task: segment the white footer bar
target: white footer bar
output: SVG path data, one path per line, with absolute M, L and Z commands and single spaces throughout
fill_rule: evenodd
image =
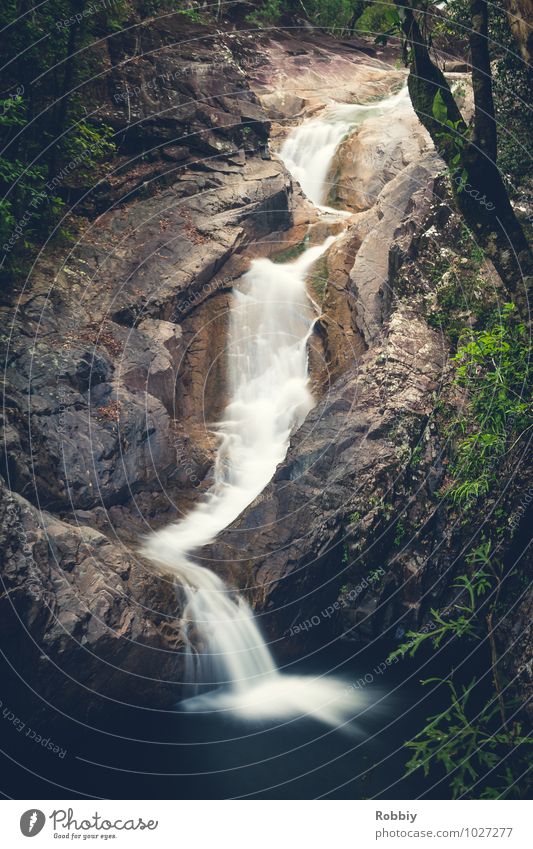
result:
M 127 801 L 16 801 L 11 800 L 0 803 L 0 819 L 2 842 L 6 847 L 28 846 L 28 839 L 35 836 L 35 848 L 68 844 L 130 847 L 175 847 L 192 846 L 199 849 L 230 846 L 234 849 L 332 849 L 366 849 L 370 847 L 409 847 L 413 849 L 484 846 L 525 848 L 532 846 L 531 803 L 520 801 L 386 801 L 170 801 L 145 800 Z

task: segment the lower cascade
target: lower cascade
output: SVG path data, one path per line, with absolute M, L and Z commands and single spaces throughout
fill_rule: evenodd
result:
M 337 237 L 330 237 L 318 246 L 311 247 L 292 264 L 280 265 L 265 259 L 256 259 L 242 281 L 241 291 L 235 291 L 230 320 L 228 349 L 230 400 L 218 429 L 220 442 L 215 465 L 215 482 L 206 499 L 183 520 L 151 535 L 143 546 L 143 555 L 173 571 L 183 587 L 187 603 L 183 614 L 185 649 L 185 681 L 196 695 L 180 704 L 186 710 L 233 710 L 246 719 L 308 715 L 337 726 L 354 714 L 354 694 L 344 683 L 331 678 L 318 678 L 281 674 L 261 634 L 250 606 L 212 571 L 195 563 L 189 554 L 212 540 L 223 529 L 264 489 L 287 450 L 290 434 L 304 419 L 314 403 L 308 386 L 307 343 L 315 317 L 305 287 L 306 273 Z
M 185 681 L 194 695 L 179 706 L 189 710 L 230 710 L 247 719 L 310 716 L 333 726 L 348 725 L 358 707 L 355 691 L 338 678 L 288 675 L 279 671 L 246 601 L 227 586 L 215 573 L 195 563 L 190 554 L 210 542 L 246 508 L 268 483 L 286 453 L 291 432 L 300 425 L 314 404 L 309 388 L 307 345 L 315 317 L 306 288 L 306 276 L 315 262 L 338 237 L 330 236 L 321 245 L 309 247 L 297 260 L 280 265 L 264 258 L 254 260 L 233 295 L 227 350 L 230 400 L 218 428 L 219 444 L 215 465 L 215 483 L 205 499 L 183 520 L 148 536 L 141 551 L 147 558 L 173 572 L 183 587 L 187 602 L 183 614 L 183 633 L 185 644 Z M 321 209 L 329 165 L 340 141 L 366 114 L 393 107 L 401 94 L 369 107 L 337 107 L 297 128 L 286 141 L 280 155 L 308 196 Z

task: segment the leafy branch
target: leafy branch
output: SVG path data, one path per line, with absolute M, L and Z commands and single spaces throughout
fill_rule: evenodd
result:
M 515 722 L 511 730 L 501 733 L 492 731 L 493 720 L 498 713 L 498 704 L 489 702 L 478 717 L 471 717 L 470 699 L 478 683 L 475 675 L 469 683 L 458 688 L 451 678 L 432 677 L 421 681 L 422 685 L 436 683 L 448 688 L 449 703 L 444 710 L 428 718 L 427 724 L 414 738 L 405 744 L 412 754 L 406 765 L 406 775 L 422 769 L 425 777 L 429 776 L 432 764 L 440 764 L 451 778 L 450 783 L 453 798 L 468 794 L 471 782 L 477 782 L 483 772 L 492 772 L 502 760 L 501 751 L 502 746 L 510 749 L 512 754 L 526 756 L 523 750 L 518 752 L 519 747 L 533 745 L 533 738 L 524 734 L 521 722 Z M 508 768 L 500 776 L 500 787 L 486 787 L 480 794 L 481 798 L 501 798 L 513 792 L 514 772 Z
M 444 641 L 456 637 L 470 636 L 474 638 L 479 638 L 476 616 L 477 599 L 487 591 L 491 585 L 490 576 L 484 569 L 480 569 L 471 577 L 465 574 L 458 576 L 453 586 L 465 590 L 468 601 L 464 604 L 455 604 L 454 609 L 461 612 L 456 617 L 445 619 L 442 613 L 432 607 L 430 611 L 432 618 L 429 626 L 426 630 L 418 631 L 410 630 L 406 632 L 407 641 L 403 642 L 389 656 L 389 661 L 408 656 L 413 657 L 423 643 L 429 641 L 434 649 L 438 649 Z
M 446 689 L 448 700 L 446 706 L 438 713 L 427 717 L 425 726 L 405 746 L 412 754 L 406 764 L 407 776 L 421 769 L 426 778 L 435 766 L 442 767 L 449 778 L 453 798 L 469 795 L 473 783 L 485 782 L 478 798 L 502 798 L 519 793 L 515 777 L 521 774 L 528 758 L 528 747 L 533 744 L 533 738 L 524 733 L 521 721 L 508 722 L 508 706 L 516 703 L 505 699 L 498 668 L 499 661 L 495 636 L 494 613 L 500 601 L 504 569 L 501 563 L 494 560 L 489 539 L 481 543 L 467 558 L 467 562 L 477 569 L 472 576 L 465 574 L 458 577 L 453 586 L 463 589 L 465 601 L 453 606 L 460 614 L 446 619 L 441 612 L 431 609 L 433 629 L 407 633 L 410 642 L 403 642 L 389 658 L 413 656 L 423 643 L 429 641 L 434 649 L 453 637 L 481 638 L 484 623 L 489 644 L 493 691 L 479 709 L 472 702 L 477 701 L 483 689 L 475 675 L 467 684 L 458 684 L 453 669 L 447 675 L 427 678 L 421 681 L 421 685 L 436 684 Z M 496 786 L 489 785 L 485 779 L 505 763 L 505 768 L 496 774 Z M 480 599 L 492 590 L 490 597 L 480 606 Z M 484 618 L 480 610 L 488 605 Z

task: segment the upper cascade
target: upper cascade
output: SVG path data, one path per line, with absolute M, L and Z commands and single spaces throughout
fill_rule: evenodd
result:
M 289 135 L 282 146 L 279 155 L 287 168 L 298 182 L 306 195 L 320 210 L 337 212 L 326 205 L 330 189 L 328 177 L 333 157 L 340 143 L 369 117 L 383 115 L 398 108 L 408 97 L 408 90 L 405 86 L 399 92 L 380 101 L 365 105 L 351 104 L 333 104 L 325 108 L 319 116 L 304 122 Z

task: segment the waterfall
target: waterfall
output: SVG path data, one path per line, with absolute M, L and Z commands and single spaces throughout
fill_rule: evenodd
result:
M 144 543 L 142 554 L 173 572 L 183 587 L 186 603 L 183 615 L 186 681 L 196 695 L 182 703 L 183 708 L 198 710 L 231 710 L 246 718 L 310 715 L 334 726 L 346 721 L 355 711 L 355 692 L 336 679 L 288 675 L 279 672 L 247 603 L 211 571 L 195 563 L 191 555 L 233 521 L 266 486 L 287 450 L 291 432 L 300 425 L 313 405 L 308 383 L 307 344 L 314 318 L 306 288 L 306 278 L 312 266 L 337 237 L 331 236 L 319 245 L 308 248 L 296 261 L 278 265 L 267 259 L 255 259 L 233 293 L 227 350 L 230 399 L 217 430 L 219 439 L 214 484 L 206 499 L 181 521 L 150 535 Z M 319 207 L 325 195 L 325 183 L 333 154 L 342 138 L 367 114 L 386 108 L 398 95 L 379 105 L 329 107 L 320 118 L 305 122 L 286 140 L 280 155 L 311 200 Z
M 338 146 L 351 127 L 355 125 L 355 114 L 352 122 L 344 120 L 335 109 L 330 109 L 324 118 L 309 121 L 303 124 L 287 138 L 280 152 L 280 156 L 307 196 L 316 206 L 321 207 L 327 193 L 326 181 L 332 158 Z
M 324 206 L 328 193 L 327 178 L 335 151 L 343 139 L 352 132 L 370 115 L 381 115 L 396 108 L 401 101 L 408 99 L 408 90 L 405 86 L 398 93 L 378 102 L 364 105 L 352 104 L 334 104 L 325 108 L 319 117 L 306 121 L 294 130 L 285 141 L 280 152 L 280 157 L 288 169 L 298 182 L 306 195 L 320 210 L 340 212 Z
M 264 488 L 285 456 L 291 431 L 301 423 L 314 404 L 308 386 L 307 343 L 314 317 L 305 286 L 306 275 L 313 264 L 328 248 L 337 237 L 330 237 L 321 245 L 312 247 L 291 264 L 276 264 L 267 259 L 254 259 L 248 273 L 243 276 L 241 288 L 234 291 L 230 316 L 227 352 L 230 400 L 218 429 L 219 445 L 215 465 L 215 483 L 205 502 L 196 507 L 185 519 L 154 534 L 145 548 L 151 558 L 176 568 L 176 557 L 208 543 L 224 528 L 231 523 Z
M 331 236 L 320 245 L 311 247 L 294 262 L 286 265 L 276 264 L 267 259 L 254 260 L 248 273 L 243 276 L 240 289 L 235 291 L 230 317 L 228 350 L 229 402 L 218 428 L 219 444 L 215 466 L 215 482 L 206 499 L 181 521 L 151 535 L 142 547 L 143 555 L 175 572 L 184 589 L 186 605 L 183 615 L 185 647 L 185 681 L 197 692 L 207 688 L 224 688 L 216 694 L 219 705 L 221 692 L 243 695 L 242 706 L 250 704 L 249 697 L 253 685 L 273 680 L 279 674 L 270 652 L 260 633 L 249 605 L 211 571 L 194 563 L 189 554 L 214 539 L 264 488 L 285 455 L 292 430 L 302 422 L 314 403 L 308 385 L 307 344 L 314 318 L 305 284 L 308 270 L 338 237 Z M 269 701 L 264 690 L 261 699 L 262 713 Z M 280 700 L 277 696 L 269 708 L 278 712 Z M 186 707 L 198 706 L 199 700 L 188 700 Z M 303 712 L 305 708 L 303 701 L 298 709 Z M 291 677 L 283 676 L 285 684 Z
M 308 714 L 335 726 L 344 721 L 354 708 L 354 694 L 338 681 L 280 674 L 248 604 L 211 571 L 193 562 L 190 553 L 214 539 L 265 488 L 280 461 L 284 459 L 292 430 L 301 424 L 314 403 L 308 386 L 307 343 L 314 319 L 305 283 L 310 268 L 338 237 L 332 235 L 319 245 L 311 247 L 293 263 L 276 264 L 267 259 L 255 259 L 234 295 L 229 324 L 228 367 L 230 400 L 218 428 L 219 444 L 215 466 L 215 482 L 208 496 L 181 521 L 150 535 L 142 549 L 144 555 L 174 572 L 185 592 L 186 604 L 183 614 L 183 634 L 185 645 L 185 681 L 196 695 L 181 704 L 185 709 L 233 710 L 246 719 Z

